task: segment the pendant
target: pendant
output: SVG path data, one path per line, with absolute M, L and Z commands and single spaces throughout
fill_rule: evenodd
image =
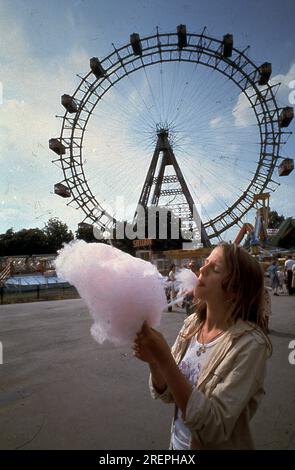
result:
M 203 346 L 200 346 L 196 354 L 198 355 L 196 356 L 200 356 L 201 354 L 206 352 L 206 348 L 205 345 L 201 345 Z

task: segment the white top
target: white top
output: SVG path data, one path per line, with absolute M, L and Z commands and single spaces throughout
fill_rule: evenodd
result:
M 291 259 L 287 259 L 285 262 L 285 266 L 284 264 L 286 270 L 292 270 L 292 268 L 295 263 L 295 261 Z
M 172 270 L 171 270 L 168 275 L 168 277 L 170 281 L 174 281 L 176 280 L 176 276 L 174 271 Z
M 179 365 L 179 368 L 193 387 L 197 385 L 201 370 L 207 360 L 214 350 L 222 335 L 219 335 L 217 338 L 210 342 L 203 345 L 197 341 L 196 337 L 192 338 L 188 348 L 184 356 Z M 183 421 L 181 412 L 178 408 L 177 416 L 173 424 L 171 442 L 173 450 L 185 450 L 189 449 L 191 437 L 191 433 Z

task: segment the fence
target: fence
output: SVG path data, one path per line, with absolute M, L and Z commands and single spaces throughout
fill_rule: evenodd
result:
M 38 301 L 70 299 L 79 298 L 79 295 L 77 291 L 74 287 L 67 284 L 61 285 L 37 285 L 10 287 L 4 286 L 0 287 L 0 304 L 6 304 Z
M 11 273 L 11 266 L 9 262 L 0 273 L 0 286 L 2 286 L 6 280 L 7 279 L 10 277 Z

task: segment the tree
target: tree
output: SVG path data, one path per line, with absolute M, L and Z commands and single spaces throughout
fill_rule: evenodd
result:
M 4 234 L 0 234 L 0 256 L 3 256 L 10 255 L 10 246 L 15 234 L 14 233 L 13 228 L 9 228 Z
M 8 229 L 6 233 L 0 235 L 0 256 L 21 255 L 27 255 L 47 253 L 48 249 L 47 242 L 47 238 L 44 232 L 36 227 L 32 229 L 23 229 L 17 232 L 14 232 L 13 229 Z
M 271 211 L 270 209 L 269 213 L 268 222 L 268 227 L 272 229 L 275 229 L 279 227 L 281 223 L 285 220 L 285 217 L 282 215 L 278 215 L 277 211 Z
M 43 231 L 47 237 L 47 240 L 49 252 L 55 252 L 60 249 L 61 249 L 63 244 L 69 242 L 74 239 L 73 233 L 68 228 L 67 224 L 63 223 L 57 218 L 52 218 L 48 220 L 48 221 L 43 230 Z

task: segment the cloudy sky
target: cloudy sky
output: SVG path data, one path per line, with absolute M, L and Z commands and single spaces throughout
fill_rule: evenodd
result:
M 191 0 L 58 0 L 0 0 L 0 234 L 12 227 L 16 229 L 43 226 L 50 217 L 59 217 L 74 230 L 85 215 L 80 209 L 66 205 L 67 201 L 53 194 L 53 185 L 63 179 L 61 170 L 51 162 L 55 155 L 48 149 L 48 139 L 60 135 L 61 121 L 54 116 L 63 114 L 60 98 L 63 93 L 72 94 L 80 82 L 76 74 L 85 75 L 89 70 L 89 58 L 95 56 L 102 59 L 113 51 L 112 42 L 118 47 L 128 43 L 130 34 L 137 31 L 143 37 L 155 33 L 158 25 L 160 33 L 174 32 L 178 23 L 186 24 L 189 32 L 200 33 L 205 25 L 209 35 L 220 38 L 228 32 L 234 35 L 235 47 L 242 50 L 250 44 L 249 57 L 258 65 L 266 61 L 272 62 L 272 83 L 280 81 L 282 85 L 276 97 L 280 106 L 290 105 L 290 82 L 295 79 L 295 3 L 291 0 L 271 1 Z M 137 202 L 155 145 L 155 125 L 167 121 L 174 125 L 175 153 L 196 203 L 200 205 L 203 219 L 212 218 L 229 205 L 246 186 L 254 171 L 258 156 L 257 133 L 254 117 L 246 101 L 232 83 L 204 68 L 196 71 L 188 66 L 171 64 L 124 79 L 97 107 L 88 127 L 83 148 L 85 171 L 90 186 L 100 203 L 105 207 L 114 206 L 117 197 L 124 199 L 126 206 Z M 281 184 L 271 196 L 271 207 L 286 216 L 295 216 L 295 171 L 287 177 L 279 179 L 275 170 L 273 178 Z M 295 158 L 295 137 L 291 136 L 282 148 L 281 155 Z M 245 220 L 253 222 L 254 215 L 250 213 Z M 287 130 L 294 131 L 295 120 Z

